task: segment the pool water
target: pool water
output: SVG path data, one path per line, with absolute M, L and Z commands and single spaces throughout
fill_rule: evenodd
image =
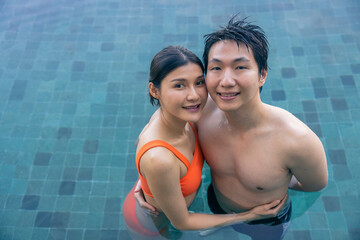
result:
M 285 108 L 306 123 L 320 138 L 326 150 L 329 170 L 329 183 L 326 189 L 316 193 L 290 192 L 293 203 L 292 221 L 284 239 L 340 239 L 360 239 L 360 161 L 360 97 L 360 2 L 356 0 L 276 1 L 263 0 L 249 1 L 225 0 L 221 1 L 109 0 L 35 0 L 31 1 L 13 0 L 0 0 L 0 240 L 55 239 L 129 239 L 120 207 L 137 178 L 135 163 L 135 143 L 137 136 L 155 109 L 150 105 L 147 94 L 147 81 L 149 65 L 154 54 L 167 45 L 183 45 L 201 57 L 203 49 L 203 35 L 226 23 L 230 16 L 237 13 L 247 16 L 266 31 L 270 43 L 269 74 L 261 95 L 264 102 Z M 209 170 L 206 165 L 203 171 L 203 183 L 191 210 L 210 213 L 206 200 L 206 189 L 210 181 Z M 249 239 L 229 229 L 202 238 L 195 232 L 182 233 L 174 231 L 181 239 L 217 239 L 224 237 L 231 239 Z

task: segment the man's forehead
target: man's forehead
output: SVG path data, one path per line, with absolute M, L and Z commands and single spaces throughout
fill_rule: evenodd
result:
M 243 60 L 239 58 L 243 58 L 247 56 L 251 57 L 253 54 L 251 48 L 249 48 L 246 44 L 241 42 L 237 42 L 233 40 L 223 40 L 218 42 L 217 42 L 212 45 L 209 52 L 209 61 L 211 61 L 210 57 L 211 58 L 219 59 L 221 57 L 230 52 L 232 55 L 236 55 L 239 57 L 235 57 L 240 60 Z

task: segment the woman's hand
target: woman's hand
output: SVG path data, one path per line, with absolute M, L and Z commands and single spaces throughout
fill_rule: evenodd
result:
M 287 193 L 284 198 L 281 200 L 275 200 L 267 204 L 265 204 L 255 207 L 249 211 L 254 215 L 254 218 L 250 221 L 254 220 L 257 220 L 267 218 L 275 217 L 282 208 L 284 206 L 286 198 L 287 198 Z
M 156 217 L 160 214 L 159 213 L 155 208 L 155 207 L 146 202 L 144 197 L 143 192 L 141 188 L 141 183 L 140 179 L 139 179 L 136 184 L 134 191 L 134 195 L 136 200 L 141 207 L 141 208 L 146 209 L 144 212 L 155 217 Z

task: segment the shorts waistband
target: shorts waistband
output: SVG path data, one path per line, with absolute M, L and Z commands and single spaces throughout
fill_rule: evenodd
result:
M 285 206 L 283 210 L 277 214 L 277 216 L 270 218 L 255 220 L 248 223 L 248 224 L 252 225 L 259 224 L 263 224 L 272 225 L 272 226 L 281 224 L 290 221 L 291 217 L 291 212 L 292 206 L 290 198 L 290 196 L 288 196 L 286 200 Z M 210 183 L 207 193 L 208 200 L 208 204 L 211 211 L 216 214 L 227 214 L 221 207 L 216 198 L 216 197 L 212 183 Z

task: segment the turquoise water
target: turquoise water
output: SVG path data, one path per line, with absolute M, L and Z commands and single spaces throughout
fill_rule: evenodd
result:
M 137 177 L 134 161 L 135 139 L 154 109 L 147 100 L 146 84 L 149 64 L 153 55 L 166 45 L 183 45 L 201 56 L 203 48 L 203 35 L 225 23 L 231 15 L 239 12 L 264 28 L 269 38 L 270 46 L 270 71 L 262 95 L 263 101 L 287 109 L 311 127 L 324 144 L 328 158 L 329 186 L 320 193 L 290 192 L 293 202 L 293 218 L 285 239 L 360 239 L 360 162 L 360 97 L 360 2 L 355 0 L 279 1 L 262 0 L 248 1 L 188 1 L 143 0 L 132 1 L 100 0 L 35 0 L 31 1 L 13 0 L 0 0 L 0 240 L 53 239 L 127 239 L 128 235 L 122 218 L 121 205 Z M 207 166 L 202 187 L 192 209 L 198 211 L 209 212 L 206 201 L 206 188 L 210 180 Z M 203 238 L 214 239 L 225 236 L 235 239 L 249 239 L 229 230 Z M 182 239 L 200 238 L 196 232 L 183 233 Z

